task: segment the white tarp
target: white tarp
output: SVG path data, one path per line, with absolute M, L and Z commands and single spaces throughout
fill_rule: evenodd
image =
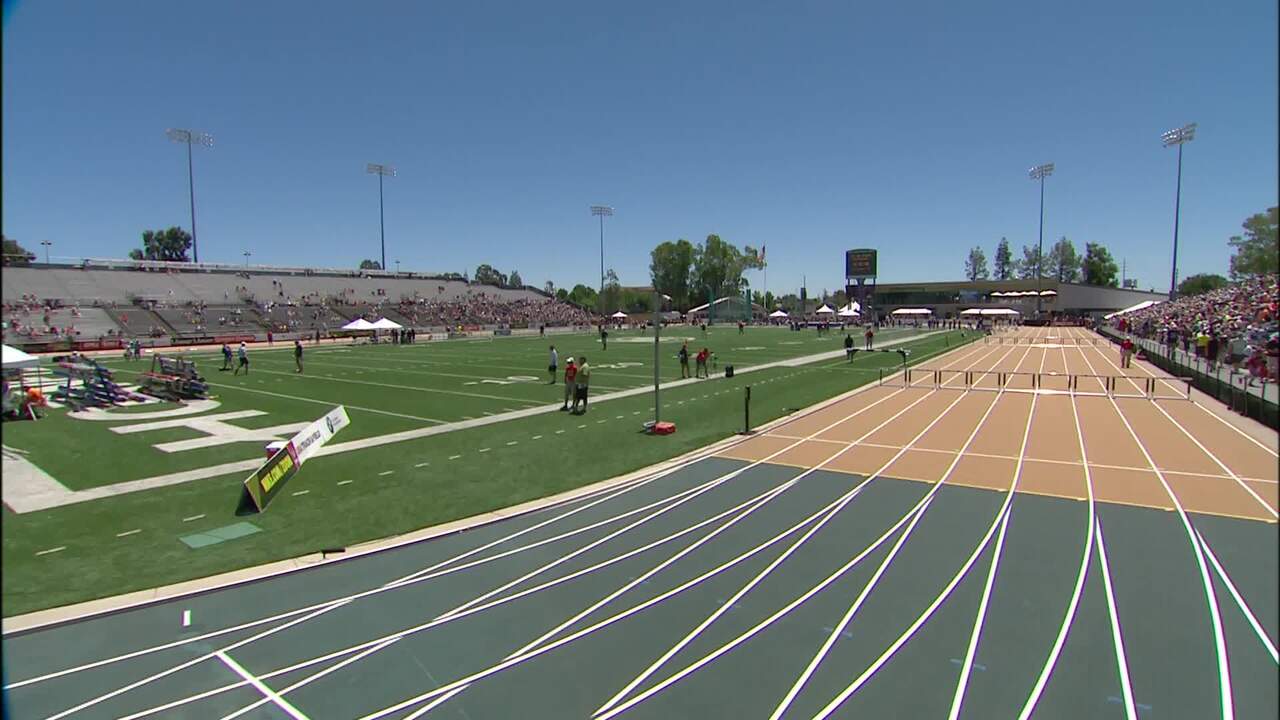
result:
M 6 345 L 2 345 L 2 364 L 4 369 L 15 369 L 19 368 L 36 367 L 40 364 L 40 358 L 26 353 L 16 348 Z
M 788 313 L 780 309 L 775 311 L 768 316 L 771 318 L 780 318 L 789 317 Z
M 621 311 L 617 311 L 609 317 L 616 319 L 622 319 L 629 318 L 627 314 Z
M 832 314 L 836 312 L 832 308 L 825 304 L 824 303 L 821 307 L 816 310 L 816 314 Z
M 390 330 L 391 329 L 401 329 L 403 326 L 386 318 L 380 318 L 370 325 L 370 329 L 375 329 L 379 330 L 384 329 Z
M 374 329 L 373 324 L 362 318 L 359 318 L 341 327 L 342 330 L 367 330 Z
M 1163 301 L 1153 300 L 1147 300 L 1127 308 L 1122 309 L 1104 316 L 1104 319 L 1108 319 L 1131 312 L 1144 309 L 1160 303 Z
M 890 315 L 932 315 L 933 311 L 929 309 L 921 308 L 901 308 L 891 312 Z

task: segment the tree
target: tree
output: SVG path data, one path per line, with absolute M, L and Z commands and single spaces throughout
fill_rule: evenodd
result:
M 1007 238 L 1002 237 L 996 248 L 994 263 L 994 269 L 995 279 L 1002 281 L 1012 279 L 1016 272 L 1016 265 L 1012 257 Z
M 1280 208 L 1272 207 L 1265 212 L 1256 214 L 1247 219 L 1242 225 L 1245 231 L 1244 236 L 1232 236 L 1227 243 L 1236 250 L 1230 260 L 1230 272 L 1232 279 L 1241 279 L 1248 276 L 1280 273 L 1280 246 L 1277 239 L 1277 226 L 1280 219 Z
M 743 272 L 748 269 L 762 269 L 764 265 L 756 250 L 747 246 L 744 251 L 723 240 L 716 234 L 707 235 L 705 242 L 696 248 L 693 264 L 693 275 L 691 304 L 701 304 L 715 298 L 741 294 L 745 286 Z
M 780 308 L 789 313 L 793 314 L 799 310 L 801 305 L 799 296 L 793 293 L 790 293 L 776 298 L 776 303 Z
M 381 270 L 382 268 L 379 261 L 368 259 L 363 259 L 359 265 L 359 269 L 364 270 Z
M 564 288 L 560 288 L 555 291 L 555 298 L 561 301 L 565 301 L 569 299 L 569 291 Z
M 482 264 L 477 267 L 474 276 L 474 282 L 480 284 L 494 285 L 500 287 L 505 286 L 505 276 L 488 264 Z
M 34 253 L 25 249 L 15 240 L 4 237 L 0 234 L 0 240 L 2 240 L 3 265 L 20 266 L 26 266 L 36 257 Z
M 142 233 L 143 247 L 139 249 L 130 250 L 130 259 L 171 262 L 189 262 L 187 252 L 190 248 L 192 243 L 191 235 L 179 227 L 174 226 L 166 230 L 156 231 L 147 230 Z
M 987 259 L 983 250 L 979 247 L 974 247 L 970 251 L 965 263 L 965 274 L 970 282 L 974 282 L 980 279 L 987 279 L 989 275 L 987 264 Z
M 507 286 L 511 288 L 523 288 L 524 286 L 523 281 L 518 272 L 518 271 L 513 270 L 508 280 Z
M 1017 270 L 1019 279 L 1036 279 L 1038 269 L 1040 272 L 1040 277 L 1046 277 L 1045 269 L 1040 259 L 1039 247 L 1023 246 L 1022 250 L 1023 256 L 1022 260 L 1017 263 Z
M 582 307 L 595 307 L 597 298 L 597 290 L 578 283 L 568 294 L 567 300 Z
M 1203 273 L 1187 277 L 1178 284 L 1176 292 L 1178 296 L 1191 296 L 1226 287 L 1228 283 L 1227 278 L 1217 274 L 1207 274 Z
M 1092 243 L 1087 243 L 1081 269 L 1084 283 L 1090 285 L 1112 287 L 1118 287 L 1117 275 L 1118 267 L 1107 249 L 1100 244 Z
M 622 291 L 618 277 L 614 269 L 610 268 L 606 273 L 603 292 L 598 295 L 597 311 L 602 314 L 610 314 L 621 309 L 623 301 Z
M 1046 259 L 1050 274 L 1061 282 L 1078 282 L 1080 273 L 1081 260 L 1072 242 L 1064 236 L 1054 245 Z
M 679 239 L 674 242 L 669 241 L 661 243 L 651 251 L 651 282 L 657 291 L 671 297 L 673 307 L 685 309 L 689 306 L 690 285 L 695 254 L 695 247 L 685 239 Z

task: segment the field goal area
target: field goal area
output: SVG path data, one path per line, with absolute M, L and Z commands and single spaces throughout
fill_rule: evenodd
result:
M 923 368 L 907 368 L 890 376 L 882 377 L 879 384 L 894 387 L 915 387 L 983 391 L 1130 398 L 1190 400 L 1191 380 L 1186 378 L 1134 377 L 1119 375 L 1103 375 L 1045 372 L 960 370 Z

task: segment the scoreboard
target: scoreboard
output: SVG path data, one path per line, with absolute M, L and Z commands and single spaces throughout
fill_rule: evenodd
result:
M 854 249 L 846 251 L 845 265 L 846 269 L 846 279 L 867 279 L 877 277 L 877 251 L 873 249 Z

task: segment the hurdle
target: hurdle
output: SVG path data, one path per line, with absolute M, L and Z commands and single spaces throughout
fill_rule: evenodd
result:
M 1185 378 L 1137 377 L 1080 373 L 1034 372 L 1025 371 L 924 368 L 917 367 L 887 375 L 881 371 L 878 384 L 896 387 L 922 387 L 937 390 L 955 390 L 1012 393 L 1157 400 L 1191 400 L 1192 379 Z M 986 378 L 992 378 L 994 382 L 986 382 Z

